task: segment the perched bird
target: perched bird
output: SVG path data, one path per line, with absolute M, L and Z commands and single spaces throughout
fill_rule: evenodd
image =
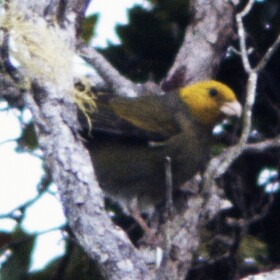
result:
M 213 127 L 220 121 L 223 116 L 240 116 L 242 109 L 233 91 L 225 85 L 214 80 L 210 80 L 197 83 L 160 96 L 151 95 L 133 98 L 125 97 L 118 97 L 111 95 L 96 97 L 97 110 L 92 114 L 93 126 L 90 139 L 86 142 L 91 154 L 98 181 L 107 195 L 116 200 L 125 208 L 129 208 L 129 204 L 136 199 L 139 209 L 144 210 L 164 200 L 165 196 L 166 177 L 165 158 L 170 156 L 174 190 L 178 189 L 183 183 L 204 167 L 208 160 L 213 142 L 212 131 Z

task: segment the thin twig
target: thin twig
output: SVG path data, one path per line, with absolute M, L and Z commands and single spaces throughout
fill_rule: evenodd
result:
M 15 219 L 17 219 L 17 215 L 15 215 L 16 211 L 21 211 L 22 213 L 22 210 L 28 208 L 26 207 L 30 207 L 33 204 L 40 199 L 40 198 L 44 193 L 46 191 L 41 191 L 43 192 L 40 192 L 33 198 L 27 201 L 13 209 L 7 213 L 3 214 L 0 214 L 0 219 L 10 218 Z
M 248 15 L 252 8 L 255 2 L 255 0 L 249 0 L 247 4 L 244 8 L 239 14 L 243 17 L 246 17 L 244 16 Z
M 173 206 L 173 196 L 172 198 L 173 190 L 173 182 L 171 165 L 172 165 L 171 159 L 170 157 L 166 157 L 165 160 L 165 164 L 166 182 L 166 208 L 168 213 Z
M 165 159 L 165 176 L 166 200 L 164 212 L 165 219 L 164 230 L 164 250 L 162 259 L 160 265 L 159 270 L 158 268 L 156 279 L 161 279 L 164 277 L 162 276 L 166 274 L 166 263 L 168 262 L 170 253 L 171 243 L 170 218 L 173 206 L 173 185 L 172 170 L 171 166 L 172 164 L 171 159 L 168 155 Z
M 242 19 L 250 12 L 255 1 L 253 0 L 249 0 L 249 1 L 243 10 L 239 13 L 236 16 L 237 25 L 238 29 L 239 43 L 241 53 L 241 57 L 243 65 L 244 68 L 247 73 L 250 73 L 252 70 L 251 66 L 249 61 L 247 48 L 246 41 L 246 34 Z
M 257 143 L 250 144 L 246 144 L 243 151 L 246 152 L 251 152 L 260 153 L 265 151 L 269 149 L 278 148 L 280 147 L 280 136 L 277 136 L 276 138 L 270 139 Z
M 245 104 L 244 108 L 243 121 L 243 128 L 239 144 L 239 146 L 243 148 L 246 143 L 248 138 L 250 134 L 252 121 L 252 109 L 255 101 L 256 93 L 257 82 L 258 76 L 256 72 L 252 71 L 249 76 L 247 83 L 247 88 L 246 92 L 247 92 Z
M 262 58 L 258 64 L 254 69 L 254 71 L 258 72 L 262 71 L 267 64 L 270 59 L 276 51 L 278 48 L 280 44 L 280 33 L 275 41 L 267 51 L 266 53 Z
M 12 139 L 8 139 L 1 142 L 0 141 L 0 145 L 2 145 L 14 142 L 18 141 L 18 138 L 14 138 Z
M 246 100 L 244 108 L 243 119 L 243 128 L 239 143 L 235 146 L 229 149 L 221 155 L 211 160 L 208 166 L 204 176 L 204 184 L 206 191 L 212 184 L 214 180 L 224 174 L 229 167 L 244 151 L 249 149 L 246 143 L 250 135 L 252 123 L 252 111 L 254 104 L 256 96 L 256 92 L 258 77 L 259 72 L 264 68 L 269 60 L 275 52 L 280 45 L 280 33 L 276 40 L 267 51 L 256 67 L 252 68 L 249 61 L 249 54 L 247 49 L 246 42 L 245 30 L 242 19 L 249 13 L 253 6 L 255 0 L 250 0 L 242 11 L 236 15 L 236 19 L 237 23 L 240 46 L 241 55 L 243 66 L 248 75 Z M 278 137 L 276 140 L 273 144 L 274 148 L 278 142 Z M 266 150 L 267 148 L 267 142 L 266 144 Z
M 65 225 L 61 225 L 59 226 L 42 231 L 34 233 L 35 234 L 28 234 L 28 236 L 26 236 L 17 240 L 15 240 L 11 242 L 7 243 L 3 246 L 1 248 L 0 252 L 3 252 L 10 248 L 14 248 L 13 247 L 18 245 L 24 242 L 26 242 L 34 238 L 35 237 L 39 236 L 52 232 L 59 230 L 63 230 L 67 227 Z

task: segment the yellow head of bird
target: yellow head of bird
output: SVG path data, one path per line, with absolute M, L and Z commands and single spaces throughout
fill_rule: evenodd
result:
M 235 116 L 240 117 L 242 112 L 242 108 L 239 102 L 238 102 L 235 94 L 229 87 L 222 83 L 212 80 L 199 82 L 194 84 L 180 89 L 179 91 L 179 95 L 182 100 L 187 106 L 189 110 L 193 117 L 203 124 L 208 125 L 213 125 L 220 119 L 222 115 L 231 116 Z

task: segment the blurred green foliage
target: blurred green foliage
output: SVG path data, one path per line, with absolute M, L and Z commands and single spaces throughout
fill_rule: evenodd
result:
M 183 39 L 185 29 L 190 19 L 188 6 L 190 1 L 182 0 L 171 1 L 161 0 L 158 1 L 151 1 L 151 9 L 146 9 L 141 6 L 135 6 L 129 12 L 129 24 L 125 25 L 118 25 L 116 31 L 121 41 L 121 45 L 115 45 L 111 44 L 105 49 L 100 50 L 103 55 L 122 73 L 137 82 L 149 80 L 159 81 L 164 75 L 171 65 Z

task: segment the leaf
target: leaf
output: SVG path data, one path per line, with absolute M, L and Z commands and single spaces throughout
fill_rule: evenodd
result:
M 21 227 L 17 227 L 17 228 L 13 234 L 13 237 L 10 248 L 11 252 L 11 256 L 8 259 L 3 265 L 0 274 L 0 280 L 21 280 L 27 275 L 29 268 L 31 260 L 31 256 L 33 249 L 34 245 L 35 237 L 34 235 L 30 235 L 23 231 Z
M 94 36 L 94 29 L 99 18 L 99 14 L 93 14 L 89 16 L 88 16 L 83 20 L 82 25 L 82 32 L 81 36 L 84 41 L 88 44 L 90 41 Z
M 38 146 L 38 142 L 37 137 L 35 131 L 34 125 L 31 121 L 31 123 L 27 124 L 23 130 L 22 133 L 21 137 L 19 138 L 18 145 L 18 150 L 20 151 L 24 151 L 26 150 L 31 151 L 35 150 Z

